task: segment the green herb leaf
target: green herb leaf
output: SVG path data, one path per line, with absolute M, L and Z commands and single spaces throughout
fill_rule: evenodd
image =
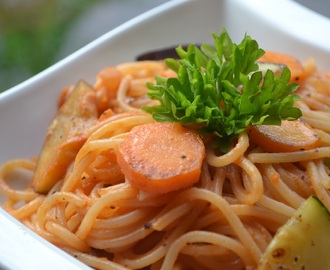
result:
M 166 65 L 177 73 L 177 78 L 163 78 L 157 77 L 155 84 L 148 84 L 148 95 L 151 99 L 159 101 L 159 105 L 142 107 L 144 111 L 152 114 L 157 121 L 181 122 L 183 125 L 199 127 L 201 134 L 214 134 L 217 139 L 213 145 L 223 151 L 227 151 L 230 146 L 231 140 L 236 137 L 250 125 L 279 125 L 282 119 L 294 120 L 301 116 L 301 111 L 294 106 L 294 102 L 300 98 L 293 94 L 298 88 L 298 84 L 289 82 L 291 74 L 289 69 L 285 67 L 280 76 L 276 76 L 271 70 L 267 70 L 263 77 L 256 61 L 265 53 L 250 36 L 246 35 L 240 44 L 234 44 L 224 28 L 220 35 L 213 33 L 214 47 L 203 43 L 200 48 L 191 43 L 185 51 L 180 45 L 176 50 L 180 59 L 166 59 Z

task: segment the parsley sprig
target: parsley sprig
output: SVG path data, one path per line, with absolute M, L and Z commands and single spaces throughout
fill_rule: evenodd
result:
M 168 78 L 156 77 L 156 84 L 148 83 L 148 95 L 151 99 L 159 101 L 159 105 L 143 107 L 145 111 L 151 113 L 154 119 L 160 122 L 179 122 L 187 126 L 192 125 L 200 128 L 201 134 L 214 134 L 217 139 L 214 145 L 225 152 L 229 149 L 231 140 L 246 129 L 250 125 L 279 125 L 282 119 L 294 120 L 302 116 L 299 108 L 294 107 L 294 102 L 300 98 L 293 94 L 299 86 L 295 83 L 289 83 L 291 72 L 286 66 L 280 76 L 275 76 L 272 70 L 267 70 L 265 76 L 259 69 L 256 61 L 265 53 L 254 40 L 247 34 L 239 45 L 233 42 L 224 28 L 220 35 L 213 33 L 214 45 L 202 44 L 200 48 L 191 43 L 185 51 L 181 46 L 176 48 L 179 60 L 171 58 L 166 59 L 166 65 L 177 73 L 177 78 Z

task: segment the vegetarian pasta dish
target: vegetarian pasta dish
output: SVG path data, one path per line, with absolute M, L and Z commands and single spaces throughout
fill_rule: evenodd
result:
M 327 265 L 324 246 L 329 243 L 329 231 L 330 187 L 329 167 L 330 147 L 330 73 L 318 71 L 312 60 L 302 64 L 292 56 L 260 49 L 257 42 L 247 35 L 240 44 L 234 44 L 225 29 L 220 34 L 213 34 L 214 46 L 203 44 L 199 47 L 192 44 L 185 49 L 179 46 L 177 50 L 178 57 L 159 61 L 148 60 L 121 64 L 101 70 L 92 85 L 82 81 L 63 89 L 58 101 L 58 113 L 49 127 L 40 155 L 36 158 L 11 160 L 2 165 L 0 172 L 0 191 L 7 199 L 3 208 L 33 231 L 94 269 L 257 269 L 322 269 L 311 265 L 308 257 L 315 256 L 313 261 Z M 30 171 L 31 181 L 23 191 L 12 187 L 8 175 L 17 170 Z M 312 213 L 318 213 L 317 222 L 308 223 L 312 218 Z M 312 230 L 305 230 L 306 223 L 309 227 L 319 226 Z

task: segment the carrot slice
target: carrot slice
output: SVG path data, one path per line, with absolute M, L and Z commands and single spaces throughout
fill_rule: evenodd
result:
M 205 147 L 199 135 L 193 131 L 184 127 L 178 123 L 166 123 L 155 122 L 134 127 L 119 147 L 117 157 L 117 161 L 120 166 L 123 173 L 132 186 L 153 194 L 165 193 L 191 186 L 197 182 L 200 176 L 202 163 L 205 156 Z
M 251 143 L 261 146 L 265 150 L 269 152 L 292 152 L 302 150 L 306 150 L 314 148 L 318 146 L 320 142 L 320 138 L 308 124 L 300 119 L 292 121 L 283 120 L 280 126 L 272 125 L 261 125 L 251 126 L 248 131 Z
M 118 88 L 120 84 L 122 77 L 122 75 L 120 71 L 115 67 L 106 67 L 103 69 L 98 73 L 96 81 L 94 87 L 96 91 L 98 111 L 100 115 L 103 111 L 104 111 L 109 108 L 111 101 L 112 100 L 116 98 Z
M 262 62 L 269 63 L 286 65 L 290 70 L 291 72 L 291 82 L 296 81 L 294 82 L 299 82 L 305 78 L 307 73 L 305 70 L 304 66 L 302 64 L 298 59 L 293 56 L 285 54 L 275 52 L 271 51 L 266 51 L 264 55 L 260 58 L 259 57 L 258 62 Z
M 103 112 L 100 116 L 97 122 L 99 123 L 106 120 L 107 119 L 115 115 L 115 114 L 111 108 L 109 108 L 104 111 Z

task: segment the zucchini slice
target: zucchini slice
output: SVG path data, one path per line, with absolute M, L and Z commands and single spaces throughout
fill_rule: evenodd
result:
M 94 89 L 84 81 L 79 81 L 76 85 L 66 101 L 61 107 L 56 117 L 53 121 L 48 130 L 44 144 L 39 157 L 33 181 L 33 186 L 36 192 L 41 193 L 47 193 L 59 180 L 63 178 L 69 166 L 84 143 L 87 139 L 87 134 L 90 128 L 94 125 L 98 118 L 96 102 L 96 97 Z
M 257 270 L 276 269 L 286 270 L 301 269 L 306 270 L 311 269 L 315 270 L 330 269 L 330 257 L 329 253 L 330 245 L 330 214 L 328 210 L 317 197 L 311 196 L 299 207 L 294 216 L 287 221 L 278 231 L 262 256 Z

